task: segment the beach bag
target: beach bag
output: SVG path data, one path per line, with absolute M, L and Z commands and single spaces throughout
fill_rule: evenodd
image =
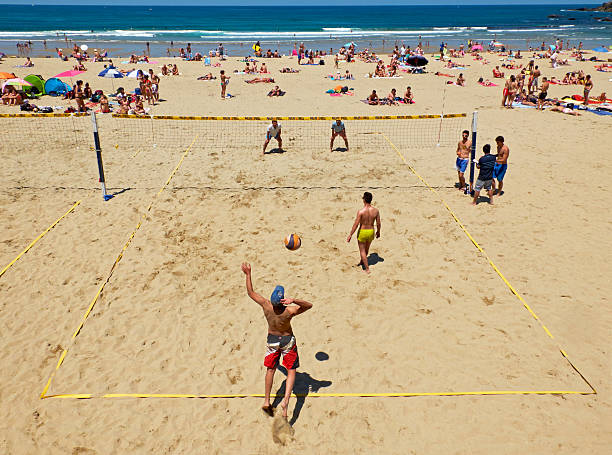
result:
M 325 63 L 323 59 L 320 59 L 319 64 L 320 65 L 325 65 Z

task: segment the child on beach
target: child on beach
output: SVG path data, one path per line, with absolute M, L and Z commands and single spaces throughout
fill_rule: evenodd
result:
M 230 77 L 225 75 L 225 71 L 221 69 L 220 73 L 221 91 L 221 99 L 225 99 L 226 93 L 226 88 L 229 83 L 229 81 Z

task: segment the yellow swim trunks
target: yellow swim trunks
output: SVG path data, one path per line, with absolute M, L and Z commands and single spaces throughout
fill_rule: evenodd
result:
M 374 240 L 374 229 L 360 229 L 357 238 L 358 242 L 366 243 L 364 242 L 370 242 Z

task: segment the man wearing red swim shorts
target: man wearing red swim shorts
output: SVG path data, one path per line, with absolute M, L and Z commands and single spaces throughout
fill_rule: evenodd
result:
M 274 416 L 274 409 L 270 404 L 270 396 L 275 372 L 279 364 L 281 356 L 283 365 L 287 370 L 287 377 L 284 397 L 280 404 L 283 411 L 283 416 L 287 418 L 289 401 L 295 381 L 296 370 L 299 366 L 299 359 L 296 341 L 291 325 L 291 319 L 295 316 L 303 313 L 312 307 L 312 304 L 303 300 L 284 297 L 284 287 L 276 286 L 269 301 L 253 290 L 251 275 L 251 265 L 244 262 L 241 267 L 246 276 L 246 285 L 248 296 L 261 306 L 268 324 L 267 350 L 264 363 L 267 368 L 265 379 L 265 397 L 262 410 L 270 416 Z

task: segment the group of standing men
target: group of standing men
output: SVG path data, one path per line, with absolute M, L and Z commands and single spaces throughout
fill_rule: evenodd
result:
M 483 155 L 478 161 L 474 160 L 476 167 L 480 170 L 474 189 L 473 205 L 476 205 L 482 189 L 487 190 L 489 197 L 489 203 L 493 205 L 493 198 L 494 194 L 501 196 L 503 193 L 503 181 L 507 170 L 508 162 L 509 150 L 508 146 L 504 144 L 504 136 L 499 136 L 495 139 L 497 147 L 497 155 L 491 155 L 491 145 L 487 144 L 483 146 Z M 456 154 L 457 156 L 455 166 L 458 174 L 459 184 L 459 190 L 466 192 L 468 188 L 466 185 L 465 174 L 469 160 L 472 146 L 472 142 L 469 138 L 469 131 L 465 129 L 462 133 L 462 138 L 458 143 Z

